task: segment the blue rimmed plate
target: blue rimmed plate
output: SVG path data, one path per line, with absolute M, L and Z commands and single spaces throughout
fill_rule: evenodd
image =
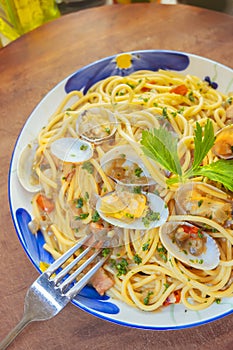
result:
M 18 180 L 16 170 L 18 158 L 23 148 L 36 138 L 38 134 L 58 105 L 68 92 L 79 89 L 85 92 L 96 82 L 112 75 L 120 75 L 124 76 L 141 69 L 152 70 L 164 69 L 178 71 L 184 74 L 191 74 L 207 80 L 222 92 L 227 93 L 233 90 L 233 70 L 223 65 L 205 58 L 186 53 L 171 51 L 148 50 L 125 53 L 103 59 L 82 68 L 61 82 L 45 96 L 29 117 L 18 138 L 12 157 L 9 175 L 9 199 L 12 217 L 19 239 L 26 253 L 39 272 L 39 261 L 51 263 L 53 260 L 49 253 L 43 249 L 44 240 L 42 234 L 32 235 L 28 228 L 28 223 L 31 219 L 32 212 L 31 203 L 31 194 L 23 189 Z M 74 304 L 92 314 L 106 320 L 127 326 L 146 329 L 163 330 L 186 328 L 203 324 L 225 316 L 233 312 L 233 298 L 223 299 L 220 304 L 213 303 L 208 309 L 197 312 L 185 309 L 183 305 L 172 305 L 158 311 L 150 313 L 144 312 L 106 296 L 101 297 L 92 287 L 85 287 L 81 293 L 75 299 Z

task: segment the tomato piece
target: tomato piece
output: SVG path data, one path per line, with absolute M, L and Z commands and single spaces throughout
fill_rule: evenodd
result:
M 141 91 L 143 92 L 147 92 L 151 90 L 151 89 L 146 87 L 142 87 Z
M 180 303 L 181 297 L 181 290 L 176 290 L 175 292 L 174 290 L 175 299 L 176 299 L 175 303 Z
M 178 94 L 183 96 L 187 94 L 188 90 L 188 88 L 183 84 L 178 86 L 177 86 L 171 89 L 170 92 L 173 93 Z
M 44 195 L 43 194 L 39 194 L 36 199 L 36 201 L 41 210 L 43 210 L 45 212 L 49 213 L 53 211 L 55 206 L 52 200 L 51 200 Z
M 172 292 L 163 303 L 163 306 L 168 306 L 168 305 L 180 303 L 181 297 L 181 290 L 177 290 L 173 292 Z
M 197 227 L 193 226 L 182 225 L 181 227 L 183 228 L 184 232 L 191 234 L 198 234 L 199 229 Z

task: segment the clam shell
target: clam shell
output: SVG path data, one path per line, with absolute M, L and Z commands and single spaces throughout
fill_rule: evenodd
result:
M 51 151 L 56 157 L 62 161 L 66 162 L 77 163 L 81 163 L 88 160 L 92 158 L 93 154 L 93 150 L 91 144 L 83 140 L 81 140 L 77 138 L 65 137 L 67 138 L 61 138 L 54 141 L 51 145 Z
M 76 124 L 76 130 L 80 137 L 92 143 L 100 143 L 105 140 L 111 138 L 116 131 L 117 120 L 114 115 L 111 111 L 103 107 L 101 108 L 97 107 L 93 107 L 82 112 L 78 117 Z
M 33 170 L 33 163 L 36 150 L 38 146 L 38 144 L 34 142 L 31 142 L 23 149 L 19 157 L 17 165 L 17 175 L 20 182 L 24 189 L 29 192 L 35 193 L 40 191 L 41 187 L 41 186 L 38 178 L 38 182 L 36 181 L 33 182 L 33 176 L 32 178 Z
M 144 164 L 134 150 L 130 145 L 123 145 L 114 148 L 106 153 L 100 160 L 100 164 L 105 173 L 117 183 L 122 184 L 129 186 L 138 186 L 153 185 L 157 183 L 151 176 Z M 113 176 L 108 175 L 108 171 L 112 166 L 113 162 L 118 159 L 120 160 L 125 159 L 125 161 L 122 166 L 130 167 L 134 165 L 132 164 L 137 164 L 139 168 L 141 168 L 142 172 L 137 180 L 135 176 L 134 180 L 129 183 L 125 179 L 120 180 Z M 146 180 L 141 182 L 140 178 Z
M 177 214 L 184 214 L 199 215 L 203 216 L 208 217 L 212 214 L 212 219 L 220 224 L 224 224 L 231 217 L 232 205 L 232 199 L 226 197 L 226 193 L 211 185 L 201 182 L 190 182 L 180 186 L 176 193 L 175 198 L 175 205 Z M 203 200 L 200 201 L 200 205 L 197 205 L 197 194 L 201 198 L 203 195 Z M 206 192 L 211 199 L 209 202 L 204 195 L 204 189 L 206 189 Z M 192 202 L 191 197 L 196 191 L 196 198 Z M 216 197 L 216 199 L 213 203 L 213 201 Z
M 218 157 L 224 159 L 233 159 L 233 124 L 232 124 L 223 128 L 216 133 L 216 137 L 214 145 L 212 148 L 212 152 Z
M 158 196 L 152 193 L 143 193 L 146 197 L 147 198 L 148 206 L 153 212 L 159 212 L 160 216 L 159 220 L 153 221 L 147 226 L 146 227 L 141 217 L 130 222 L 127 222 L 122 219 L 118 219 L 105 215 L 106 214 L 101 211 L 101 198 L 103 197 L 98 198 L 96 206 L 96 210 L 97 210 L 101 218 L 105 220 L 107 222 L 117 227 L 125 228 L 127 229 L 131 229 L 146 230 L 161 226 L 167 220 L 169 213 L 167 206 L 166 206 L 164 201 Z M 109 192 L 106 196 L 110 195 L 110 193 Z
M 181 247 L 178 246 L 172 239 L 170 235 L 179 225 L 194 226 L 186 222 L 168 222 L 159 228 L 159 233 L 160 239 L 162 243 L 169 253 L 182 262 L 188 265 L 197 269 L 204 270 L 211 270 L 217 267 L 219 263 L 219 259 L 220 253 L 217 245 L 215 241 L 211 236 L 206 233 L 202 231 L 203 236 L 206 237 L 206 244 L 205 242 L 206 247 L 205 251 L 201 254 L 197 256 L 195 256 L 186 251 L 184 252 Z

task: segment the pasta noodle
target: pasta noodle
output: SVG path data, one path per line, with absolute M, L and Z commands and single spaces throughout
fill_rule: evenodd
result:
M 45 238 L 44 248 L 56 259 L 78 240 L 90 232 L 101 232 L 106 239 L 112 238 L 114 243 L 111 247 L 111 256 L 104 266 L 104 270 L 115 284 L 106 292 L 114 298 L 120 299 L 130 305 L 145 311 L 153 311 L 170 304 L 180 302 L 187 308 L 194 310 L 201 310 L 224 297 L 233 297 L 233 233 L 232 216 L 227 222 L 220 223 L 210 216 L 191 213 L 177 213 L 176 192 L 183 184 L 175 184 L 168 187 L 166 181 L 169 175 L 158 163 L 148 158 L 142 151 L 140 142 L 142 131 L 163 127 L 178 135 L 178 152 L 183 171 L 188 170 L 193 157 L 195 128 L 197 120 L 203 128 L 208 119 L 212 120 L 215 133 L 233 122 L 226 112 L 231 103 L 231 97 L 222 94 L 195 76 L 160 70 L 156 72 L 144 70 L 136 72 L 127 77 L 111 76 L 93 85 L 85 95 L 80 91 L 73 91 L 61 102 L 60 106 L 38 136 L 38 145 L 33 166 L 35 172 L 40 180 L 42 191 L 34 196 L 32 203 L 34 219 Z M 145 230 L 116 227 L 102 222 L 95 210 L 96 198 L 114 190 L 115 184 L 102 168 L 100 160 L 108 151 L 122 145 L 130 145 L 136 153 L 140 162 L 144 165 L 156 184 L 146 190 L 158 193 L 164 200 L 169 209 L 168 222 L 191 222 L 200 227 L 207 228 L 208 234 L 212 236 L 218 245 L 220 253 L 220 262 L 216 268 L 209 270 L 194 268 L 182 262 L 165 249 L 159 237 L 159 227 Z M 94 150 L 93 157 L 87 162 L 78 163 L 62 162 L 52 154 L 50 146 L 54 141 L 64 137 L 79 138 L 76 123 L 82 112 L 101 107 L 114 113 L 117 121 L 116 132 L 104 141 L 93 145 Z M 191 181 L 198 183 L 203 182 L 206 197 L 213 196 L 221 201 L 227 200 L 233 194 L 225 190 L 217 183 L 211 182 L 202 176 L 197 176 Z M 216 161 L 216 155 L 210 151 L 202 163 L 207 164 Z M 206 182 L 213 186 L 205 189 Z M 40 196 L 44 196 L 42 205 Z M 75 102 L 69 105 L 75 97 Z M 96 214 L 98 220 L 93 220 Z

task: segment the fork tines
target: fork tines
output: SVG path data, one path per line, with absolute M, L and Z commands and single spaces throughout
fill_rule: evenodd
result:
M 75 245 L 71 248 L 51 265 L 48 268 L 44 273 L 54 285 L 54 287 L 71 300 L 88 282 L 107 259 L 109 255 L 105 256 L 101 256 L 95 264 L 91 267 L 89 271 L 84 274 L 80 279 L 73 284 L 73 283 L 78 277 L 84 269 L 88 267 L 99 254 L 103 249 L 94 247 L 99 243 L 95 241 L 88 246 L 64 268 L 61 271 L 57 272 L 68 259 L 74 255 L 77 251 L 79 249 L 88 242 L 93 235 L 88 235 L 81 240 Z M 75 266 L 87 255 L 87 259 L 82 264 L 75 269 Z M 93 251 L 90 256 L 86 254 Z

